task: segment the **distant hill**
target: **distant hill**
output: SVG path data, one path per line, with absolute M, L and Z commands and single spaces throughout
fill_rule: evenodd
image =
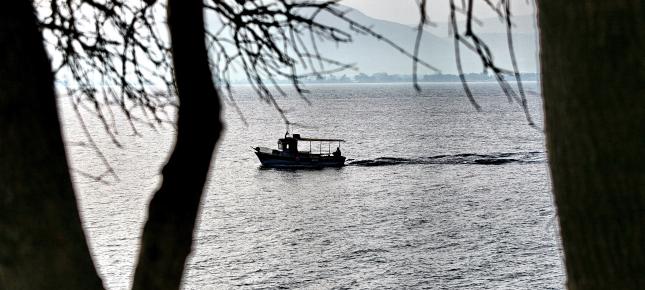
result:
M 348 63 L 355 63 L 362 72 L 366 73 L 387 72 L 391 74 L 410 74 L 412 67 L 411 59 L 402 55 L 383 42 L 370 36 L 354 34 L 354 43 L 338 45 L 330 43 L 319 45 L 320 51 L 328 57 Z M 434 27 L 427 29 L 423 36 L 421 46 L 421 58 L 439 69 L 444 73 L 456 73 L 456 69 L 453 40 L 448 34 L 448 26 L 444 22 Z M 516 25 L 515 30 L 520 33 L 513 33 L 515 51 L 521 72 L 537 72 L 537 64 L 536 36 L 532 27 L 532 18 L 527 16 L 521 16 L 514 19 Z M 347 15 L 369 27 L 403 47 L 409 51 L 413 50 L 416 33 L 415 28 L 397 23 L 371 18 L 358 11 L 346 8 L 350 11 Z M 489 45 L 500 65 L 510 69 L 511 66 L 504 25 L 496 19 L 482 19 L 483 25 L 474 27 L 479 34 Z M 478 73 L 482 71 L 481 62 L 477 56 L 462 46 L 462 59 L 465 72 L 470 73 Z M 320 20 L 343 27 L 342 23 L 334 17 L 323 15 Z M 430 71 L 424 70 L 422 74 Z

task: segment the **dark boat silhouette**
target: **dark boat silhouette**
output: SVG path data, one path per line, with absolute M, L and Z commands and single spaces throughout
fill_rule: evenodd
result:
M 345 141 L 341 139 L 313 138 L 303 138 L 298 134 L 293 134 L 291 137 L 287 131 L 284 138 L 278 139 L 278 149 L 272 149 L 265 147 L 257 147 L 253 148 L 263 167 L 274 168 L 312 168 L 335 167 L 340 167 L 344 166 L 346 158 L 341 155 L 340 144 Z M 309 151 L 300 151 L 298 146 L 300 142 L 309 142 Z M 331 151 L 331 144 L 337 142 L 338 145 L 335 151 Z M 328 151 L 324 152 L 323 143 L 326 143 Z M 318 153 L 314 153 L 311 149 L 318 149 Z M 317 146 L 312 146 L 315 142 Z

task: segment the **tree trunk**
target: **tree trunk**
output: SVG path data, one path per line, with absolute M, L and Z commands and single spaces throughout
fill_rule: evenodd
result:
M 194 227 L 204 186 L 207 178 L 215 146 L 222 129 L 219 96 L 213 84 L 205 41 L 202 0 L 168 0 L 168 23 L 170 31 L 174 67 L 180 105 L 178 111 L 176 144 L 171 156 L 162 171 L 163 182 L 151 201 L 149 207 L 148 217 L 143 234 L 139 259 L 135 274 L 133 289 L 179 289 L 186 260 L 191 250 Z
M 0 10 L 0 289 L 103 289 L 102 283 L 94 267 L 82 228 L 68 166 L 60 128 L 50 63 L 44 49 L 42 36 L 37 27 L 37 21 L 31 1 L 7 1 Z
M 629 0 L 556 1 L 538 1 L 541 50 L 542 92 L 544 99 L 547 145 L 556 204 L 560 222 L 569 289 L 645 289 L 645 28 L 645 2 Z

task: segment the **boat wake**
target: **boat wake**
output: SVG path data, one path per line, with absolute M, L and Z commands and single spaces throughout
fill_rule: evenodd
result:
M 512 163 L 517 164 L 521 164 L 542 163 L 546 161 L 546 156 L 545 152 L 533 151 L 531 152 L 497 153 L 485 154 L 468 153 L 451 155 L 438 155 L 426 157 L 413 158 L 380 157 L 375 159 L 357 160 L 351 161 L 346 165 L 355 166 L 367 166 L 365 167 L 378 166 L 405 165 L 424 164 L 461 164 L 484 165 L 499 165 Z

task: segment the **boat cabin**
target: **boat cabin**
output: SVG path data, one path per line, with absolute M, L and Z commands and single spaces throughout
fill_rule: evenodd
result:
M 295 137 L 297 135 L 299 138 L 299 134 L 294 134 L 294 137 L 289 137 L 282 138 L 278 140 L 278 149 L 283 151 L 284 152 L 293 153 L 297 153 L 298 151 L 298 142 L 296 138 Z

